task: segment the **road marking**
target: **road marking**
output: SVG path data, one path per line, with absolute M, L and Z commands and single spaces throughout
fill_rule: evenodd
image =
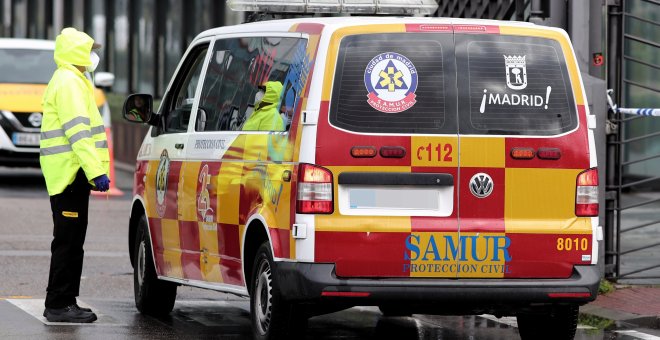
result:
M 660 340 L 660 337 L 644 333 L 639 332 L 634 330 L 624 330 L 620 331 L 614 331 L 614 333 L 617 333 L 633 337 L 638 339 L 647 340 Z
M 495 322 L 496 322 L 507 325 L 513 327 L 518 328 L 517 321 L 516 317 L 504 317 L 498 318 L 493 315 L 485 314 L 483 314 L 478 316 Z M 597 328 L 591 326 L 585 325 L 578 325 L 577 328 L 578 329 L 592 330 Z
M 52 322 L 47 321 L 45 317 L 43 317 L 44 305 L 44 299 L 7 299 L 7 301 L 40 321 L 46 325 L 53 326 L 128 326 L 125 324 L 120 324 L 118 321 L 111 317 L 98 312 L 98 310 L 93 308 L 94 312 L 97 314 L 98 320 L 92 323 L 74 323 Z M 91 307 L 79 299 L 78 304 L 82 307 L 86 307 L 91 308 Z
M 0 256 L 5 257 L 50 257 L 52 252 L 48 251 L 27 250 L 0 250 Z M 85 251 L 85 257 L 117 257 L 115 258 L 124 257 L 129 257 L 128 252 L 120 252 L 98 251 Z

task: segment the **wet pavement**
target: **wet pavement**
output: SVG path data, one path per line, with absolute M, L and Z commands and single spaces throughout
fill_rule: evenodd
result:
M 126 235 L 131 193 L 132 173 L 117 170 L 117 184 L 125 193 L 120 197 L 93 197 L 90 203 L 90 225 L 88 233 L 80 303 L 92 307 L 99 315 L 99 321 L 90 325 L 47 325 L 41 315 L 48 272 L 49 248 L 52 232 L 51 216 L 47 193 L 39 169 L 0 169 L 0 306 L 0 339 L 249 339 L 251 334 L 248 299 L 220 293 L 188 287 L 180 287 L 174 311 L 167 317 L 159 319 L 140 315 L 135 308 L 133 300 L 132 271 L 128 257 Z M 345 311 L 312 318 L 304 338 L 312 339 L 519 339 L 515 318 L 497 318 L 490 316 L 443 316 L 415 315 L 411 317 L 385 317 L 374 307 L 357 307 Z M 660 313 L 660 288 L 652 290 L 621 289 L 581 309 L 589 323 L 606 329 L 594 329 L 585 325 L 579 327 L 576 339 L 645 339 L 660 340 L 660 333 L 654 323 Z M 628 310 L 635 306 L 658 309 L 642 310 Z M 598 316 L 606 319 L 589 319 L 589 316 Z

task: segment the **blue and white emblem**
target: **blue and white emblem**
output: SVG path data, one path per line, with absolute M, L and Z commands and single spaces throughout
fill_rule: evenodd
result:
M 368 64 L 365 70 L 364 79 L 365 86 L 368 92 L 368 103 L 375 109 L 382 112 L 393 113 L 402 112 L 412 107 L 416 102 L 416 97 L 415 93 L 418 83 L 418 73 L 413 63 L 406 56 L 393 52 L 385 52 L 374 57 Z

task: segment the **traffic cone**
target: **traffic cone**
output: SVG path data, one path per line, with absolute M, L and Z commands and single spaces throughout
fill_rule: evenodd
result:
M 113 144 L 112 133 L 110 128 L 106 128 L 106 134 L 108 142 L 109 154 L 110 155 L 109 170 L 110 187 L 107 192 L 93 191 L 92 190 L 91 194 L 97 196 L 121 196 L 125 193 L 116 187 L 115 173 L 114 168 L 114 157 Z

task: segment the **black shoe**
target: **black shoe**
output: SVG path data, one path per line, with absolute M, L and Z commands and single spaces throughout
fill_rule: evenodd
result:
M 76 304 L 65 307 L 57 309 L 51 308 L 46 308 L 44 312 L 45 318 L 50 322 L 58 322 L 81 323 L 90 323 L 97 320 L 97 316 L 93 313 L 84 311 L 78 308 Z
M 80 307 L 77 303 L 73 305 L 76 308 L 80 310 L 85 312 L 92 313 L 92 310 L 90 308 Z

